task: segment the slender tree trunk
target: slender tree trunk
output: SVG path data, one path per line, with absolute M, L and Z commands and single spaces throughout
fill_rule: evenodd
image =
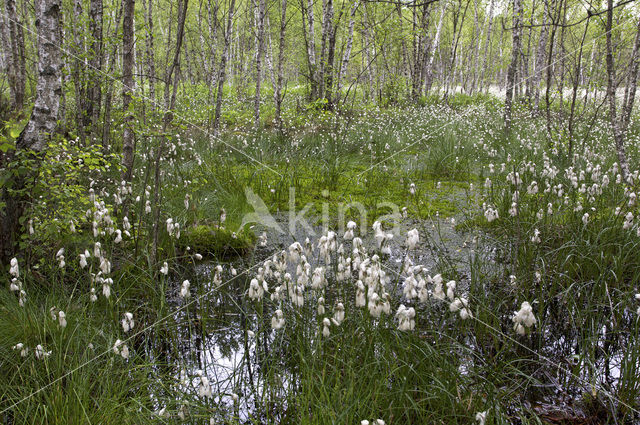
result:
M 314 5 L 313 0 L 307 0 L 307 4 L 305 5 L 304 0 L 301 0 L 301 6 L 303 22 L 303 31 L 306 36 L 305 39 L 307 50 L 307 60 L 310 85 L 311 86 L 310 95 L 311 100 L 315 100 L 319 98 L 318 67 L 316 57 L 315 31 Z M 308 21 L 308 31 L 307 33 L 304 20 L 306 14 Z
M 281 92 L 282 92 L 283 80 L 283 67 L 286 47 L 285 40 L 286 42 L 285 34 L 287 22 L 286 20 L 287 0 L 281 0 L 281 11 L 280 28 L 279 45 L 277 69 L 277 78 L 274 92 L 275 110 L 275 114 L 276 124 L 279 131 L 282 132 L 283 128 L 281 113 L 281 105 L 283 100 Z
M 223 53 L 220 66 L 216 103 L 214 122 L 213 128 L 215 133 L 218 133 L 220 124 L 221 110 L 223 95 L 223 91 L 226 74 L 226 68 L 232 36 L 233 16 L 235 4 L 235 0 L 230 0 L 229 10 L 227 11 L 228 15 L 227 26 L 225 33 L 225 41 Z
M 123 172 L 122 179 L 127 182 L 131 181 L 133 171 L 135 143 L 133 126 L 134 116 L 131 103 L 132 98 L 132 94 L 135 90 L 133 73 L 134 65 L 134 51 L 135 47 L 134 38 L 134 24 L 135 0 L 124 0 L 123 27 L 123 49 L 122 53 L 123 69 L 123 89 L 122 93 L 123 105 L 124 126 L 123 141 L 123 155 L 122 160 Z
M 333 0 L 325 0 L 324 5 L 322 24 L 322 29 L 320 62 L 318 76 L 318 81 L 320 85 L 320 90 L 319 97 L 327 99 L 329 105 L 331 105 L 331 89 L 333 78 L 333 66 L 335 50 L 335 43 L 334 14 L 334 5 Z
M 14 0 L 6 0 L 6 17 L 10 43 L 8 56 L 10 60 L 8 61 L 9 83 L 13 106 L 14 111 L 19 111 L 22 107 L 24 103 L 26 80 L 25 49 L 22 25 L 16 11 L 16 5 Z
M 153 0 L 147 0 L 147 6 L 143 7 L 145 11 L 146 29 L 146 49 L 147 69 L 149 85 L 149 94 L 151 101 L 152 110 L 156 110 L 156 77 L 155 62 L 154 41 L 153 18 Z
M 549 4 L 549 0 L 544 0 L 544 7 L 542 25 L 538 42 L 534 67 L 534 74 L 532 84 L 534 92 L 534 110 L 537 114 L 539 112 L 540 90 L 540 83 L 542 79 L 542 73 L 544 66 L 544 62 L 546 50 L 546 46 L 549 32 L 548 26 Z
M 90 58 L 86 92 L 88 98 L 84 125 L 86 130 L 91 130 L 91 134 L 96 135 L 98 131 L 97 127 L 100 115 L 102 92 L 101 86 L 102 76 L 103 50 L 103 4 L 102 0 L 91 0 L 89 11 L 89 24 L 91 35 L 91 41 L 89 46 Z
M 438 49 L 443 25 L 446 12 L 447 4 L 446 0 L 442 3 L 442 9 L 435 35 L 430 53 L 428 66 L 426 72 L 426 76 L 425 87 L 426 85 L 425 93 L 428 94 L 431 90 L 433 82 L 434 69 L 434 62 L 436 53 Z
M 493 17 L 495 4 L 495 0 L 491 0 L 490 3 L 488 15 L 488 25 L 485 40 L 485 44 L 483 56 L 483 62 L 481 74 L 479 84 L 479 89 L 482 90 L 485 85 L 485 79 L 486 75 L 491 44 L 492 33 Z
M 583 49 L 589 25 L 590 19 L 588 18 L 586 22 L 583 34 L 581 40 L 578 54 L 572 90 L 572 94 L 570 108 L 570 112 L 568 122 L 568 155 L 571 159 L 573 151 L 573 137 L 574 127 L 575 109 L 581 73 L 582 65 L 582 59 Z
M 452 45 L 452 55 L 450 64 L 449 77 L 447 86 L 445 90 L 445 98 L 447 97 L 450 84 L 451 86 L 455 85 L 457 80 L 455 78 L 456 72 L 458 68 L 456 67 L 456 63 L 459 59 L 457 53 L 458 51 L 459 41 L 462 35 L 462 31 L 464 27 L 464 23 L 470 2 L 470 0 L 468 0 L 466 4 L 459 23 L 459 28 L 457 32 L 455 31 L 456 27 L 454 24 L 454 39 Z M 455 92 L 455 86 L 454 89 Z
M 176 44 L 172 63 L 165 76 L 165 87 L 171 87 L 170 95 L 165 97 L 166 103 L 163 119 L 162 134 L 166 132 L 173 119 L 173 112 L 176 100 L 178 83 L 180 79 L 180 57 L 183 40 L 185 22 L 188 8 L 188 0 L 182 0 L 178 6 L 178 25 L 176 39 Z M 156 266 L 157 258 L 160 209 L 160 201 L 162 188 L 161 184 L 160 163 L 166 140 L 163 135 L 159 146 L 155 149 L 155 169 L 153 207 L 154 222 L 153 227 L 153 238 L 151 254 L 151 263 Z
M 172 88 L 170 96 L 166 97 L 165 112 L 163 119 L 163 128 L 166 129 L 173 119 L 173 109 L 175 108 L 176 94 L 179 79 L 180 59 L 181 52 L 184 36 L 184 29 L 187 11 L 188 9 L 188 0 L 181 0 L 179 4 L 178 13 L 178 24 L 176 38 L 176 43 L 172 62 L 165 77 L 165 87 Z
M 353 36 L 355 24 L 355 15 L 357 11 L 359 4 L 359 0 L 356 0 L 352 7 L 349 24 L 348 36 L 341 63 L 339 74 L 337 79 L 337 83 L 336 96 L 338 100 L 341 98 L 342 83 L 346 76 L 347 69 L 350 59 L 353 42 Z
M 482 28 L 480 28 L 479 19 L 478 6 L 479 0 L 474 0 L 474 29 L 477 41 L 477 45 L 474 40 L 472 43 L 473 47 L 473 61 L 469 65 L 473 67 L 469 93 L 473 94 L 476 88 L 478 78 L 479 68 L 478 70 L 480 59 L 479 61 L 480 52 L 482 49 Z
M 545 101 L 546 122 L 547 134 L 549 141 L 553 141 L 553 134 L 551 110 L 551 106 L 552 100 L 550 94 L 553 81 L 553 59 L 555 50 L 555 42 L 558 24 L 563 6 L 563 0 L 555 1 L 557 0 L 552 0 L 553 11 L 550 37 L 548 44 L 548 49 L 546 67 Z
M 616 89 L 615 79 L 616 79 L 612 37 L 613 17 L 613 0 L 607 0 L 607 10 L 605 27 L 606 31 L 606 58 L 607 80 L 607 95 L 609 103 L 609 116 L 613 131 L 614 140 L 619 163 L 623 179 L 628 182 L 630 174 L 627 156 L 624 144 L 625 140 L 625 129 L 623 125 L 626 111 L 623 109 L 622 119 L 617 118 Z M 640 40 L 640 35 L 637 35 L 634 47 L 635 53 L 637 53 Z M 637 58 L 632 58 L 632 67 L 637 65 Z M 633 79 L 637 80 L 637 72 Z
M 218 23 L 218 14 L 219 4 L 217 0 L 212 7 L 211 0 L 207 0 L 208 23 L 210 35 L 210 45 L 209 62 L 210 64 L 209 69 L 210 71 L 208 77 L 209 98 L 211 103 L 215 103 L 214 94 L 214 89 L 217 84 L 217 72 L 215 71 L 216 51 L 217 32 L 219 24 Z M 208 128 L 211 129 L 212 122 L 213 122 L 211 113 L 209 115 L 208 124 Z
M 419 56 L 421 59 L 419 63 L 418 78 L 419 80 L 417 89 L 415 94 L 416 98 L 420 96 L 427 83 L 427 79 L 429 75 L 429 61 L 431 57 L 431 48 L 435 40 L 431 39 L 429 35 L 429 28 L 431 20 L 431 10 L 429 4 L 424 4 L 423 9 L 422 21 L 421 23 L 423 34 Z
M 266 37 L 264 53 L 264 58 L 267 68 L 269 77 L 271 81 L 272 86 L 275 90 L 276 82 L 276 77 L 274 67 L 273 50 L 273 46 L 271 34 L 271 25 L 270 20 L 268 14 L 266 14 L 265 25 L 265 31 Z
M 401 46 L 402 61 L 401 63 L 403 80 L 407 86 L 407 92 L 409 92 L 410 85 L 409 74 L 409 62 L 407 48 L 405 39 L 402 35 L 400 40 Z M 396 10 L 398 17 L 398 26 L 401 35 L 404 30 L 404 20 L 402 14 L 402 5 L 398 2 Z
M 375 40 L 371 37 L 367 20 L 367 4 L 365 1 L 364 8 L 364 12 L 362 18 L 363 37 L 364 39 L 364 49 L 367 65 L 368 87 L 366 94 L 368 100 L 375 99 L 374 69 L 375 51 Z M 370 52 L 373 45 L 374 53 Z
M 57 123 L 62 89 L 62 64 L 60 47 L 62 43 L 61 18 L 60 12 L 61 0 L 34 0 L 35 9 L 38 59 L 37 66 L 37 81 L 35 93 L 35 103 L 28 122 L 16 141 L 16 150 L 35 152 L 38 160 L 40 153 L 44 152 L 51 137 L 55 132 Z M 29 201 L 28 196 L 23 193 L 28 180 L 35 177 L 16 174 L 10 192 L 4 187 L 2 191 L 2 199 L 4 206 L 0 211 L 0 263 L 7 265 L 9 258 L 14 255 L 14 251 L 20 227 L 20 220 Z M 6 167 L 15 158 L 11 152 L 2 156 L 2 166 Z
M 254 102 L 254 127 L 259 129 L 260 123 L 260 97 L 262 74 L 262 60 L 264 52 L 265 38 L 265 30 L 264 32 L 266 7 L 265 0 L 254 0 L 255 11 L 257 31 L 256 32 L 256 90 Z
M 165 106 L 169 103 L 170 99 L 170 86 L 166 82 L 171 80 L 169 74 L 173 72 L 172 65 L 170 62 L 171 58 L 171 51 L 169 50 L 172 43 L 172 23 L 174 18 L 173 13 L 174 2 L 170 2 L 168 21 L 169 23 L 167 31 L 166 42 L 165 46 L 168 51 L 165 56 L 165 62 L 163 80 L 165 82 L 164 87 L 164 94 L 163 92 L 164 104 Z M 180 12 L 180 7 L 178 7 L 178 15 Z M 180 6 L 181 2 L 177 5 Z M 179 2 L 182 0 L 178 0 Z
M 513 0 L 513 5 L 514 9 L 513 14 L 513 35 L 512 56 L 507 75 L 507 83 L 505 99 L 505 108 L 504 113 L 505 129 L 510 132 L 512 117 L 512 104 L 516 77 L 516 73 L 521 46 L 520 45 L 521 30 L 520 25 L 522 13 L 522 5 L 521 0 Z
M 419 81 L 420 73 L 421 53 L 423 49 L 421 47 L 421 41 L 424 37 L 424 34 L 421 34 L 424 29 L 422 25 L 418 26 L 418 8 L 414 7 L 412 11 L 412 57 L 413 61 L 412 65 L 411 82 L 411 97 L 414 101 L 417 100 L 419 94 L 418 92 L 420 88 Z
M 105 108 L 103 123 L 102 138 L 102 147 L 105 153 L 110 143 L 111 121 L 111 115 L 113 94 L 115 86 L 115 84 L 109 84 L 108 87 L 104 102 Z M 107 72 L 109 75 L 113 74 L 118 53 L 118 44 L 114 42 L 112 51 L 108 61 Z M 122 0 L 116 13 L 115 22 L 114 36 L 118 35 L 122 16 L 122 12 L 124 8 L 124 0 Z
M 0 61 L 0 72 L 4 72 L 8 78 L 10 94 L 10 102 L 13 103 L 16 95 L 13 92 L 13 81 L 11 80 L 12 76 L 10 67 L 11 59 L 11 44 L 9 40 L 10 39 L 8 31 L 8 21 L 4 9 L 0 4 L 0 48 L 1 52 Z M 9 105 L 6 108 L 2 103 L 3 98 L 0 96 L 0 111 L 8 110 L 14 107 L 14 105 Z
M 75 59 L 74 61 L 73 78 L 75 89 L 75 97 L 76 109 L 75 113 L 76 125 L 82 146 L 85 145 L 86 133 L 84 127 L 87 108 L 87 100 L 85 94 L 85 88 L 84 83 L 85 77 L 84 73 L 86 69 L 86 61 L 84 37 L 82 33 L 83 29 L 80 25 L 73 26 L 74 46 L 73 50 Z M 81 22 L 83 18 L 82 0 L 74 0 L 74 22 Z
M 422 8 L 422 13 L 420 19 L 419 32 L 421 35 L 414 40 L 414 46 L 415 50 L 414 57 L 414 72 L 412 80 L 412 98 L 415 102 L 419 97 L 427 75 L 427 62 L 429 55 L 428 50 L 429 46 L 428 35 L 430 16 L 429 4 L 425 4 Z
M 559 75 L 557 91 L 560 105 L 564 105 L 564 86 L 566 75 L 566 60 L 567 56 L 566 51 L 565 39 L 567 31 L 567 20 L 568 0 L 565 0 L 563 4 L 563 9 L 560 15 L 560 20 L 561 24 L 560 27 L 559 48 L 557 52 L 560 58 L 555 60 L 559 63 Z M 559 108 L 559 122 L 563 123 L 565 118 L 565 108 Z
M 621 124 L 625 137 L 629 126 L 637 89 L 637 82 L 640 69 L 640 19 L 637 26 L 636 36 L 629 66 L 629 71 L 625 89 L 625 93 L 622 107 Z

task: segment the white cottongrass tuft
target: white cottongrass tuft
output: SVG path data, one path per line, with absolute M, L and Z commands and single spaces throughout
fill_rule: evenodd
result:
M 129 312 L 125 312 L 122 321 L 121 321 L 124 333 L 126 333 L 133 329 L 135 325 L 133 314 Z
M 189 280 L 184 280 L 181 286 L 180 295 L 182 298 L 186 298 L 185 299 L 190 297 L 190 284 Z
M 129 358 L 129 350 L 127 345 L 123 343 L 124 342 L 119 339 L 118 338 L 114 344 L 113 349 L 114 353 L 121 356 L 122 358 L 127 359 Z
M 284 316 L 282 310 L 278 309 L 279 310 L 276 310 L 274 315 L 271 320 L 271 325 L 274 330 L 278 330 L 282 328 L 284 326 L 285 322 Z
M 512 320 L 514 324 L 514 329 L 518 335 L 525 335 L 526 328 L 530 328 L 536 323 L 536 319 L 532 311 L 532 306 L 525 300 L 521 305 L 520 310 L 514 313 Z

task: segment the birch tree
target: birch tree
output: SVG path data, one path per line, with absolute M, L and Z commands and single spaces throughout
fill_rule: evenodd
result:
M 280 132 L 282 132 L 282 125 L 283 127 L 281 112 L 281 107 L 283 99 L 282 93 L 283 79 L 283 69 L 286 46 L 286 39 L 285 35 L 287 23 L 287 0 L 281 0 L 281 8 L 279 44 L 277 70 L 277 77 L 274 92 L 275 113 L 276 125 Z
M 607 0 L 607 8 L 605 29 L 606 31 L 606 59 L 607 81 L 607 94 L 609 106 L 609 116 L 613 132 L 615 146 L 622 176 L 625 181 L 632 183 L 625 145 L 625 141 L 634 101 L 637 84 L 639 62 L 638 53 L 640 49 L 640 22 L 639 20 L 630 64 L 630 72 L 626 82 L 627 86 L 620 114 L 618 116 L 616 93 L 616 74 L 614 52 L 612 37 L 613 19 L 613 0 Z
M 260 126 L 260 96 L 262 76 L 262 60 L 265 48 L 265 22 L 266 4 L 265 0 L 254 0 L 255 16 L 257 30 L 256 33 L 256 84 L 254 106 L 254 127 L 257 128 Z
M 33 152 L 37 159 L 43 153 L 56 130 L 62 90 L 61 30 L 60 25 L 61 21 L 60 16 L 61 0 L 34 0 L 35 9 L 37 38 L 36 46 L 38 55 L 37 64 L 37 80 L 35 94 L 35 102 L 28 123 L 17 138 L 15 148 L 17 152 Z M 12 256 L 20 225 L 20 219 L 29 200 L 27 195 L 23 193 L 28 180 L 34 177 L 16 174 L 10 191 L 5 185 L 2 190 L 2 200 L 5 206 L 0 209 L 0 252 L 2 263 L 6 264 L 8 259 Z M 14 158 L 14 154 L 9 152 L 2 155 L 2 166 L 6 167 Z
M 26 74 L 24 36 L 23 27 L 16 10 L 16 5 L 14 0 L 6 0 L 5 5 L 5 14 L 6 28 L 1 30 L 8 32 L 8 46 L 7 63 L 8 77 L 13 109 L 17 111 L 23 106 L 25 93 L 26 79 Z
M 336 89 L 338 100 L 341 95 L 342 83 L 345 79 L 348 65 L 350 59 L 353 42 L 353 36 L 355 24 L 355 15 L 360 4 L 359 0 L 356 0 L 351 9 L 349 25 L 348 34 L 346 45 L 343 54 L 339 74 L 337 78 L 337 89 Z
M 124 121 L 123 146 L 123 154 L 122 159 L 123 173 L 122 177 L 124 181 L 131 181 L 134 159 L 134 150 L 135 146 L 133 125 L 134 117 L 133 112 L 130 107 L 134 90 L 134 79 L 133 75 L 134 63 L 134 52 L 135 48 L 134 39 L 134 22 L 135 0 L 124 0 L 123 25 L 123 47 L 122 52 L 123 74 L 123 87 L 122 94 Z
M 91 35 L 91 40 L 89 48 L 90 56 L 89 64 L 90 70 L 90 78 L 88 78 L 86 91 L 88 96 L 87 111 L 86 113 L 85 128 L 91 130 L 92 134 L 97 134 L 97 127 L 101 110 L 102 90 L 101 84 L 102 80 L 103 48 L 103 4 L 102 0 L 90 0 L 89 17 L 89 23 Z
M 514 94 L 516 75 L 516 71 L 518 67 L 518 61 L 521 53 L 521 29 L 520 25 L 522 14 L 522 0 L 513 0 L 513 31 L 512 29 L 513 39 L 511 56 L 511 60 L 507 74 L 507 85 L 506 89 L 504 114 L 505 128 L 509 131 L 511 127 L 512 115 L 512 105 Z
M 230 0 L 229 8 L 227 12 L 227 24 L 224 39 L 224 48 L 219 70 L 218 84 L 216 102 L 214 122 L 213 129 L 216 134 L 219 130 L 221 113 L 221 109 L 223 96 L 223 91 L 226 74 L 227 61 L 229 56 L 229 51 L 231 42 L 233 23 L 233 16 L 235 4 L 235 0 Z

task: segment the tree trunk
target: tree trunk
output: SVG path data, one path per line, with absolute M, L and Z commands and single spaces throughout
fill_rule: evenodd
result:
M 534 74 L 532 84 L 534 92 L 534 110 L 537 114 L 539 112 L 540 90 L 540 83 L 542 79 L 542 72 L 544 65 L 547 41 L 549 32 L 548 27 L 549 0 L 544 0 L 544 7 L 542 25 L 538 42 L 535 62 L 534 65 Z
M 104 103 L 105 107 L 103 122 L 102 137 L 102 149 L 106 152 L 110 142 L 111 120 L 112 101 L 115 84 L 109 84 L 107 90 Z M 110 76 L 114 70 L 117 58 L 118 48 L 118 43 L 113 43 L 113 48 L 110 55 L 107 60 L 108 63 L 107 68 L 107 72 Z M 116 14 L 115 22 L 114 37 L 118 34 L 122 16 L 122 12 L 124 7 L 124 0 L 122 0 Z
M 620 120 L 617 116 L 615 70 L 612 36 L 613 18 L 613 0 L 607 0 L 607 12 L 605 28 L 606 30 L 606 58 L 607 80 L 607 95 L 609 103 L 609 116 L 613 131 L 614 140 L 619 163 L 623 179 L 628 182 L 630 175 L 626 151 L 624 146 L 625 138 L 625 129 L 623 125 L 626 111 L 624 109 Z M 640 36 L 637 36 L 633 54 L 637 53 Z M 637 60 L 634 56 L 632 59 L 632 68 L 637 65 Z M 637 80 L 637 72 L 633 79 Z
M 172 63 L 167 72 L 165 82 L 165 87 L 173 87 L 170 96 L 165 98 L 166 102 L 165 107 L 165 112 L 163 120 L 163 129 L 166 130 L 167 126 L 173 119 L 173 109 L 175 108 L 176 92 L 179 79 L 180 59 L 181 50 L 184 36 L 184 29 L 188 5 L 188 0 L 181 0 L 178 6 L 178 25 L 176 39 L 176 44 Z
M 512 56 L 507 75 L 507 83 L 505 99 L 505 108 L 504 113 L 505 129 L 510 132 L 512 117 L 512 104 L 514 93 L 516 73 L 520 56 L 520 31 L 521 33 L 520 24 L 522 13 L 522 5 L 521 0 L 513 0 L 513 5 L 514 9 L 513 14 L 513 35 Z
M 634 104 L 637 87 L 637 82 L 640 65 L 640 19 L 638 22 L 635 41 L 629 66 L 629 71 L 625 89 L 625 93 L 622 106 L 621 124 L 625 138 L 628 129 Z
M 167 91 L 166 87 L 172 87 L 170 96 L 165 96 L 166 104 L 163 119 L 162 134 L 166 132 L 173 119 L 173 110 L 175 106 L 177 92 L 177 88 L 180 77 L 180 59 L 181 47 L 183 42 L 184 28 L 188 6 L 188 0 L 182 0 L 178 6 L 178 24 L 175 49 L 172 63 L 165 76 L 165 95 Z M 161 188 L 161 182 L 160 163 L 166 140 L 163 135 L 160 146 L 156 147 L 154 158 L 155 164 L 155 168 L 153 208 L 154 219 L 153 226 L 153 237 L 151 257 L 151 263 L 156 266 L 158 241 L 160 209 Z
M 333 0 L 328 0 L 328 13 L 325 18 L 327 22 L 327 54 L 326 59 L 323 63 L 322 74 L 323 90 L 323 94 L 327 101 L 327 107 L 332 110 L 333 106 L 333 86 L 334 74 L 335 52 L 337 29 L 337 24 L 334 24 L 334 9 Z
M 23 28 L 16 11 L 15 0 L 6 0 L 6 14 L 9 37 L 9 60 L 7 65 L 9 84 L 14 111 L 19 111 L 22 107 L 24 103 L 26 80 L 25 49 L 24 42 Z
M 350 16 L 349 28 L 348 32 L 348 36 L 342 59 L 340 71 L 337 80 L 337 88 L 336 93 L 338 100 L 341 97 L 342 83 L 346 75 L 348 64 L 350 59 L 353 42 L 353 35 L 355 23 L 355 15 L 357 11 L 359 4 L 359 0 L 356 1 L 353 5 Z
M 103 4 L 102 0 L 91 0 L 89 11 L 89 23 L 91 35 L 91 42 L 89 48 L 90 55 L 89 66 L 89 73 L 86 91 L 88 99 L 85 120 L 85 129 L 91 129 L 92 134 L 97 134 L 97 127 L 100 114 L 102 93 L 101 86 L 103 55 Z
M 447 98 L 449 89 L 450 86 L 454 86 L 454 93 L 455 91 L 456 80 L 455 77 L 457 68 L 456 63 L 458 59 L 457 53 L 458 49 L 459 41 L 462 35 L 462 31 L 464 27 L 464 23 L 470 2 L 470 0 L 468 0 L 466 4 L 458 25 L 459 29 L 456 33 L 456 23 L 454 23 L 454 29 L 453 33 L 454 37 L 451 50 L 452 52 L 449 71 L 449 76 L 445 90 L 445 98 Z M 462 2 L 460 5 L 460 9 L 458 9 L 458 13 L 462 6 Z
M 551 108 L 551 98 L 550 96 L 553 79 L 553 62 L 555 41 L 560 13 L 562 9 L 563 0 L 560 0 L 556 9 L 556 0 L 553 0 L 553 9 L 554 13 L 552 17 L 552 24 L 550 36 L 548 43 L 548 49 L 546 67 L 545 103 L 547 136 L 549 141 L 553 140 Z
M 256 33 L 256 86 L 254 104 L 254 127 L 259 129 L 260 123 L 260 97 L 262 74 L 262 60 L 264 51 L 265 39 L 264 23 L 265 19 L 266 7 L 265 0 L 254 0 L 255 13 L 257 30 Z
M 209 73 L 207 76 L 208 88 L 208 97 L 211 103 L 215 103 L 214 94 L 214 89 L 217 84 L 217 74 L 215 70 L 217 32 L 219 24 L 218 21 L 218 14 L 219 4 L 216 0 L 212 8 L 211 0 L 207 0 L 207 18 L 210 36 Z M 210 112 L 208 115 L 208 128 L 211 129 L 212 122 L 212 116 Z
M 216 135 L 219 131 L 223 93 L 224 84 L 226 76 L 226 69 L 231 41 L 233 22 L 233 16 L 235 4 L 235 0 L 230 0 L 229 10 L 227 11 L 228 15 L 227 26 L 225 33 L 225 38 L 223 54 L 221 61 L 219 74 L 214 123 L 213 128 Z
M 430 16 L 430 11 L 427 3 L 422 8 L 422 14 L 420 20 L 419 31 L 414 20 L 414 31 L 418 32 L 422 35 L 414 40 L 414 61 L 412 81 L 412 91 L 411 96 L 414 101 L 417 100 L 420 95 L 427 73 L 428 50 L 429 46 L 428 37 L 428 31 Z M 415 20 L 416 11 L 414 7 L 414 18 Z
M 335 44 L 334 17 L 334 9 L 333 0 L 325 0 L 323 9 L 322 26 L 321 45 L 320 62 L 317 79 L 320 86 L 319 98 L 325 98 L 330 102 L 330 93 L 326 93 L 330 90 L 330 85 L 332 84 L 333 64 Z
M 375 49 L 375 39 L 370 35 L 367 14 L 367 4 L 365 1 L 364 6 L 362 20 L 362 27 L 364 43 L 364 51 L 367 65 L 368 89 L 365 95 L 367 100 L 375 99 L 374 71 Z M 374 52 L 371 52 L 371 46 L 373 46 Z
M 62 35 L 60 26 L 61 20 L 60 10 L 61 6 L 61 0 L 35 0 L 35 7 L 38 61 L 37 66 L 37 81 L 35 95 L 35 103 L 28 122 L 16 141 L 16 151 L 32 151 L 36 153 L 36 157 L 46 149 L 48 141 L 56 129 L 62 90 L 62 65 L 60 48 Z M 13 254 L 20 226 L 20 219 L 29 200 L 27 195 L 23 193 L 28 180 L 35 176 L 21 176 L 16 173 L 11 186 L 11 193 L 4 187 L 2 193 L 2 199 L 6 206 L 0 210 L 0 221 L 1 225 L 0 238 L 0 262 L 5 266 Z M 6 167 L 15 156 L 10 154 L 2 157 L 2 166 Z
M 570 107 L 570 112 L 568 120 L 568 155 L 571 159 L 573 151 L 573 137 L 574 127 L 575 109 L 579 85 L 582 66 L 582 57 L 584 45 L 590 21 L 591 19 L 587 18 L 578 53 L 577 61 L 573 83 Z
M 122 179 L 127 182 L 131 181 L 133 169 L 135 143 L 133 126 L 134 116 L 133 111 L 131 106 L 132 94 L 135 88 L 135 84 L 133 75 L 134 63 L 134 51 L 135 47 L 134 38 L 134 22 L 135 0 L 124 0 L 123 25 L 123 49 L 122 53 L 123 69 L 123 89 L 122 93 L 123 103 L 124 128 L 123 139 L 123 155 L 122 160 L 123 172 Z
M 473 49 L 474 53 L 473 56 L 473 60 L 469 62 L 470 69 L 469 70 L 473 69 L 471 79 L 470 85 L 469 94 L 473 94 L 475 90 L 477 82 L 478 77 L 479 55 L 482 48 L 482 30 L 479 23 L 478 0 L 474 0 L 474 32 L 476 36 L 477 40 L 472 42 Z
M 156 92 L 155 88 L 156 84 L 155 58 L 154 47 L 153 18 L 153 0 L 147 0 L 147 7 L 144 8 L 145 12 L 147 35 L 146 33 L 146 49 L 147 69 L 149 85 L 150 85 L 149 92 L 152 110 L 156 110 Z
M 495 0 L 490 0 L 488 23 L 487 31 L 485 39 L 485 44 L 483 56 L 483 62 L 481 74 L 479 84 L 479 90 L 483 89 L 485 82 L 486 73 L 488 64 L 488 56 L 490 52 L 492 31 L 494 9 L 495 5 Z
M 13 103 L 14 96 L 12 86 L 10 65 L 11 61 L 11 44 L 9 40 L 10 39 L 8 31 L 8 20 L 1 5 L 0 6 L 0 48 L 1 52 L 0 61 L 0 71 L 7 75 L 9 82 L 9 87 L 11 95 L 10 102 Z M 0 97 L 0 112 L 13 107 L 11 104 L 7 109 L 2 103 L 3 98 Z
M 87 100 L 85 94 L 85 89 L 84 85 L 86 66 L 86 58 L 84 46 L 83 28 L 79 24 L 73 27 L 74 44 L 73 53 L 74 57 L 73 80 L 75 91 L 75 105 L 76 103 L 75 120 L 76 126 L 81 143 L 84 147 L 85 143 L 86 135 L 84 127 L 86 114 L 86 106 Z M 81 22 L 83 18 L 82 0 L 74 0 L 74 22 Z
M 307 4 L 305 5 L 304 0 L 301 0 L 301 6 L 303 23 L 303 32 L 305 35 L 305 39 L 307 50 L 307 61 L 310 85 L 310 97 L 312 101 L 317 99 L 319 97 L 318 68 L 316 58 L 315 31 L 315 23 L 313 5 L 314 7 L 313 0 L 307 0 Z M 304 20 L 306 14 L 308 21 L 308 32 L 307 32 Z
M 282 132 L 283 126 L 281 114 L 281 107 L 283 99 L 281 92 L 283 83 L 283 67 L 285 51 L 285 34 L 287 22 L 286 18 L 287 0 L 281 0 L 281 10 L 280 29 L 279 44 L 276 85 L 274 90 L 275 112 L 276 125 L 279 131 Z
M 435 35 L 431 49 L 429 60 L 425 74 L 426 75 L 425 82 L 425 93 L 428 94 L 431 89 L 433 81 L 433 66 L 436 52 L 438 48 L 443 25 L 446 12 L 447 5 L 446 0 L 443 2 L 442 9 Z

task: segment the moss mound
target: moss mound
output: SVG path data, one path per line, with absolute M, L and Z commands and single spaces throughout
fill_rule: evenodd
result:
M 184 249 L 188 246 L 192 250 L 205 256 L 209 256 L 219 258 L 240 257 L 246 255 L 251 251 L 255 244 L 256 236 L 250 231 L 242 230 L 238 232 L 234 232 L 228 229 L 214 225 L 198 225 L 189 228 L 185 231 L 180 239 L 180 247 Z

